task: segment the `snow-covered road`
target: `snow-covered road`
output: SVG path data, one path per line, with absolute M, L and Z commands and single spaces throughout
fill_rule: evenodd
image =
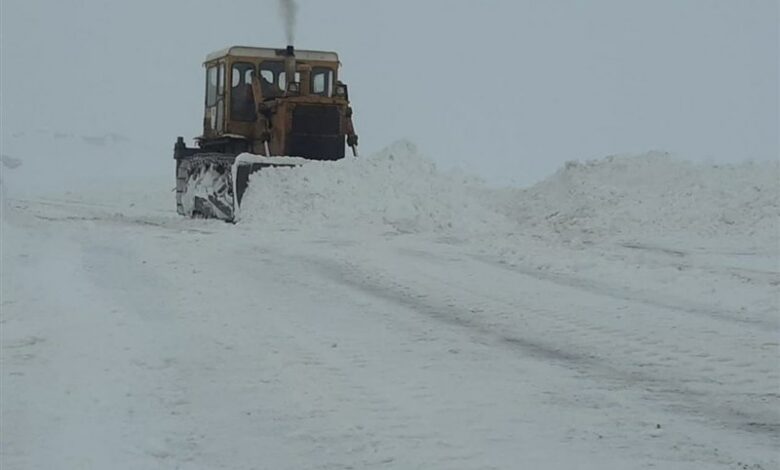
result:
M 663 295 L 664 284 L 641 283 L 630 289 L 615 280 L 629 275 L 625 263 L 640 249 L 644 265 L 673 269 L 680 255 L 646 247 L 616 246 L 592 265 L 618 275 L 595 277 L 508 261 L 479 245 L 441 235 L 278 229 L 258 232 L 256 226 L 181 219 L 168 211 L 152 207 L 119 208 L 88 199 L 8 199 L 4 208 L 2 261 L 3 265 L 2 384 L 3 468 L 319 469 L 332 468 L 464 469 L 555 468 L 777 469 L 780 432 L 778 346 L 778 319 L 772 310 L 741 312 L 702 297 Z M 742 254 L 691 253 L 709 273 L 738 269 Z M 776 289 L 777 271 L 750 268 L 748 275 Z M 559 258 L 582 256 L 561 246 Z
M 177 217 L 168 165 L 138 166 L 136 156 L 162 153 L 123 141 L 92 147 L 75 137 L 35 134 L 4 140 L 4 150 L 20 163 L 2 168 L 0 387 L 0 466 L 4 469 L 440 469 L 776 469 L 780 464 L 780 163 L 774 161 L 725 166 L 694 164 L 659 153 L 569 164 L 530 189 L 492 189 L 465 174 L 439 171 L 407 142 L 399 142 L 370 157 L 287 169 L 266 169 L 252 177 L 239 225 Z M 51 156 L 65 155 L 84 172 L 52 172 Z

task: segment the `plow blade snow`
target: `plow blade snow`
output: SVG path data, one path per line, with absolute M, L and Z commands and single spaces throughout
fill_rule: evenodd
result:
M 237 221 L 241 202 L 249 182 L 249 175 L 267 167 L 295 167 L 306 161 L 300 158 L 284 157 L 265 157 L 247 154 L 236 156 L 228 154 L 202 153 L 187 157 L 177 159 L 177 180 L 176 184 L 177 213 L 196 218 L 215 218 L 231 222 Z

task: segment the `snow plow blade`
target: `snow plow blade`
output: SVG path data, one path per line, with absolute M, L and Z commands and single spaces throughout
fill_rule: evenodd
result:
M 248 154 L 236 155 L 213 153 L 200 153 L 176 159 L 177 171 L 176 192 L 177 210 L 179 214 L 195 218 L 215 218 L 235 223 L 239 218 L 239 208 L 248 185 L 250 174 L 267 167 L 294 167 L 303 164 L 306 160 L 301 158 L 287 157 L 265 157 Z

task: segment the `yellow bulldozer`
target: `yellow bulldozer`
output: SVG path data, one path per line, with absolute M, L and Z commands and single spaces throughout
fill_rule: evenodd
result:
M 353 156 L 357 157 L 358 138 L 354 129 L 347 85 L 339 80 L 340 61 L 336 52 L 296 50 L 291 46 L 282 49 L 234 46 L 208 55 L 204 63 L 206 72 L 205 105 L 202 135 L 196 138 L 197 147 L 189 148 L 179 136 L 175 145 L 177 213 L 192 217 L 217 218 L 234 222 L 251 173 L 266 167 L 293 166 L 309 160 L 337 160 L 345 157 L 346 145 L 351 148 Z

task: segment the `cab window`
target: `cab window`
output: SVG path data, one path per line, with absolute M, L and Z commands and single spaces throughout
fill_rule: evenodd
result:
M 216 66 L 212 66 L 207 69 L 206 86 L 206 106 L 209 107 L 216 105 L 218 86 L 218 70 Z
M 239 62 L 232 65 L 231 74 L 231 92 L 230 96 L 231 110 L 231 119 L 239 121 L 254 121 L 256 117 L 255 114 L 255 101 L 252 86 L 252 81 L 255 73 L 254 64 Z
M 278 85 L 281 90 L 286 90 L 287 83 L 286 72 L 282 71 L 279 75 L 278 81 Z M 296 71 L 295 76 L 295 80 L 296 82 L 300 82 L 300 73 Z
M 219 65 L 218 72 L 218 96 L 224 96 L 225 90 L 225 64 L 223 63 Z
M 315 67 L 312 69 L 311 82 L 311 94 L 322 96 L 332 96 L 333 84 L 333 73 L 332 69 L 321 67 Z
M 275 98 L 282 95 L 282 89 L 280 85 L 280 77 L 283 77 L 284 73 L 284 63 L 280 61 L 266 61 L 261 63 L 260 68 L 260 83 L 264 99 Z

